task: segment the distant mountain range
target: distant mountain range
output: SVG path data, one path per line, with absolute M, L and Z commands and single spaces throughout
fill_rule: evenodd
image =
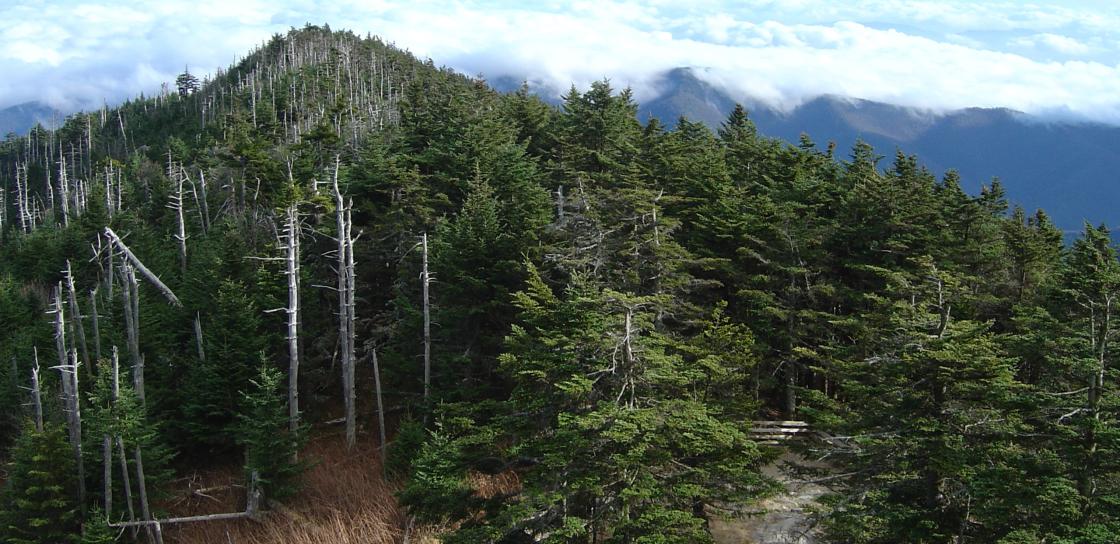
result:
M 1029 210 L 1044 208 L 1062 229 L 1079 233 L 1085 220 L 1120 228 L 1120 126 L 1047 122 L 1013 110 L 972 108 L 940 114 L 882 103 L 823 95 L 789 112 L 781 112 L 760 103 L 745 104 L 760 133 L 796 144 L 803 132 L 821 147 L 831 141 L 837 143 L 837 155 L 844 159 L 858 138 L 872 145 L 884 158 L 880 166 L 889 167 L 897 150 L 917 155 L 922 163 L 939 176 L 952 167 L 960 171 L 965 188 L 975 194 L 994 177 L 999 177 L 1011 201 Z M 657 97 L 640 105 L 639 118 L 656 117 L 671 127 L 681 115 L 717 128 L 736 104 L 732 96 L 700 79 L 698 69 L 680 68 L 663 74 Z M 494 82 L 497 88 L 517 88 L 508 76 Z
M 38 102 L 30 102 L 16 105 L 0 110 L 0 139 L 11 133 L 19 135 L 25 135 L 37 124 L 41 124 L 47 128 L 56 128 L 65 117 L 62 113 L 51 107 Z

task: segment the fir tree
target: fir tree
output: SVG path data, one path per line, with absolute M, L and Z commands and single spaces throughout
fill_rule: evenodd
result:
M 31 422 L 25 422 L 24 428 L 12 449 L 12 460 L 9 466 L 9 478 L 4 489 L 2 517 L 6 541 L 15 544 L 37 544 L 78 542 L 80 531 L 80 506 L 77 502 L 75 461 L 63 427 L 52 422 L 45 422 L 43 431 L 37 430 Z

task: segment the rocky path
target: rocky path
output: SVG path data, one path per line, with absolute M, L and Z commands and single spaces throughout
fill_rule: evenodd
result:
M 808 481 L 812 477 L 803 477 L 792 473 L 786 468 L 790 465 L 818 469 L 828 469 L 826 465 L 814 462 L 794 453 L 786 453 L 775 462 L 763 468 L 763 474 L 784 484 L 787 488 L 784 492 L 732 513 L 715 514 L 710 517 L 710 528 L 716 544 L 817 544 L 821 542 L 814 528 L 811 509 L 816 505 L 819 498 L 830 491 L 827 487 Z

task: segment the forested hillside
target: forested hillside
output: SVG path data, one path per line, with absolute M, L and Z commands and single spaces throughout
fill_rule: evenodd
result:
M 278 37 L 208 82 L 185 73 L 161 95 L 70 118 L 62 128 L 0 142 L 0 434 L 8 463 L 0 506 L 0 532 L 8 542 L 192 541 L 171 526 L 229 523 L 259 527 L 275 515 L 313 521 L 287 507 L 308 493 L 309 473 L 344 466 L 320 456 L 325 435 L 352 449 L 339 487 L 369 477 L 396 491 L 392 512 L 351 542 L 402 541 L 425 526 L 448 542 L 694 543 L 710 541 L 708 521 L 733 505 L 749 504 L 778 490 L 760 469 L 780 452 L 751 438 L 754 420 L 802 419 L 831 440 L 802 446 L 834 467 L 819 525 L 832 542 L 1110 543 L 1120 539 L 1120 383 L 1113 368 L 1120 264 L 1107 230 L 1089 225 L 1071 246 L 1043 212 L 1009 208 L 998 182 L 971 196 L 953 171 L 938 180 L 912 156 L 881 157 L 863 143 L 847 151 L 805 140 L 795 147 L 760 134 L 740 107 L 714 133 L 697 121 L 639 123 L 630 93 L 599 82 L 551 107 L 525 90 L 504 94 L 376 40 L 309 26 Z M 232 510 L 183 512 L 176 496 L 187 476 L 222 463 L 243 466 Z M 235 521 L 167 519 L 195 515 L 222 515 Z

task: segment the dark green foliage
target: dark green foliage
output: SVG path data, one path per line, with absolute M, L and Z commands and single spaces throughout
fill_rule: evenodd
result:
M 46 424 L 43 431 L 39 431 L 28 421 L 12 449 L 8 480 L 3 490 L 2 519 L 5 541 L 14 544 L 58 544 L 78 541 L 80 532 L 80 507 L 77 501 L 77 472 L 72 451 L 63 427 L 52 422 Z
M 95 507 L 87 513 L 87 518 L 83 526 L 80 544 L 112 544 L 118 541 L 120 535 L 120 531 L 109 526 L 104 513 L 101 509 Z
M 503 541 L 520 533 L 549 536 L 549 541 L 589 542 L 594 534 L 605 535 L 605 542 L 628 542 L 645 535 L 660 535 L 664 542 L 699 542 L 708 539 L 698 510 L 705 501 L 759 495 L 766 487 L 755 471 L 763 456 L 745 434 L 747 422 L 726 416 L 716 403 L 705 403 L 711 384 L 728 377 L 718 351 L 693 350 L 704 363 L 690 365 L 677 351 L 671 338 L 655 330 L 654 300 L 598 289 L 577 280 L 562 296 L 555 296 L 533 269 L 527 290 L 515 296 L 521 314 L 501 359 L 503 372 L 514 385 L 509 401 L 476 411 L 479 422 L 452 417 L 427 445 L 414 467 L 414 477 L 423 479 L 402 496 L 407 504 L 430 519 L 463 519 L 463 506 L 475 501 L 487 517 L 469 523 L 452 537 L 451 542 Z M 523 488 L 519 497 L 472 500 L 463 482 L 463 467 L 495 472 L 518 470 Z M 725 363 L 731 368 L 750 363 L 739 348 L 724 345 L 740 355 Z M 720 334 L 719 321 L 710 333 Z
M 195 443 L 219 450 L 230 448 L 234 444 L 236 415 L 241 412 L 242 400 L 240 393 L 249 390 L 250 381 L 255 375 L 260 352 L 264 349 L 261 327 L 261 311 L 249 297 L 244 285 L 227 280 L 219 287 L 209 314 L 211 318 L 204 323 L 206 358 L 206 362 L 192 362 L 187 369 L 183 386 L 183 423 Z
M 46 210 L 30 234 L 8 220 L 0 241 L 0 443 L 16 442 L 11 484 L 57 474 L 21 468 L 58 431 L 18 433 L 35 347 L 47 366 L 55 361 L 48 292 L 70 259 L 83 305 L 96 286 L 103 356 L 126 343 L 118 281 L 110 297 L 107 268 L 89 254 L 108 224 L 184 303 L 180 309 L 140 279 L 140 350 L 145 362 L 147 403 L 143 407 L 123 370 L 121 399 L 111 403 L 105 368 L 82 360 L 87 494 L 95 505 L 101 493 L 100 439 L 107 431 L 142 449 L 151 495 L 166 487 L 172 443 L 186 469 L 244 452 L 247 470 L 259 470 L 270 497 L 297 493 L 299 437 L 287 433 L 286 376 L 258 360 L 286 362 L 286 281 L 277 265 L 278 208 L 301 201 L 300 400 L 305 423 L 337 418 L 340 390 L 335 205 L 329 189 L 336 173 L 345 201 L 353 200 L 359 427 L 370 414 L 372 350 L 378 350 L 385 405 L 417 416 L 390 423 L 386 470 L 405 481 L 400 499 L 420 521 L 453 522 L 452 542 L 706 542 L 707 505 L 748 503 L 772 490 L 758 469 L 771 458 L 750 439 L 751 421 L 793 417 L 843 438 L 809 445 L 834 466 L 820 524 L 836 543 L 1114 543 L 1120 531 L 1120 396 L 1115 349 L 1120 266 L 1108 229 L 1089 227 L 1069 246 L 1045 213 L 1012 208 L 998 179 L 973 196 L 953 170 L 939 180 L 914 157 L 857 143 L 846 158 L 804 136 L 796 147 L 759 134 L 744 108 L 738 106 L 715 133 L 693 121 L 639 123 L 633 96 L 602 81 L 568 92 L 558 108 L 522 89 L 506 95 L 373 39 L 310 26 L 279 36 L 212 81 L 179 80 L 182 92 L 135 100 L 100 116 L 74 115 L 58 130 L 0 142 L 0 190 L 13 195 L 15 171 L 26 172 L 33 202 L 46 203 L 58 194 L 59 150 L 66 154 L 69 179 L 88 183 L 90 207 L 63 229 L 60 210 Z M 420 238 L 429 235 L 433 395 L 422 401 Z M 186 265 L 180 261 L 172 178 L 186 173 Z M 21 521 L 74 514 L 61 522 L 75 536 L 78 504 L 27 505 Z M 481 496 L 474 473 L 516 475 L 517 486 Z M 86 540 L 106 541 L 97 519 L 86 519 Z M 62 441 L 57 468 L 72 462 Z M 49 413 L 58 413 L 55 395 L 45 395 Z
M 307 465 L 295 459 L 305 439 L 302 429 L 293 434 L 289 428 L 283 378 L 280 372 L 268 365 L 262 356 L 257 375 L 251 382 L 251 389 L 242 394 L 243 406 L 237 420 L 236 434 L 238 444 L 245 448 L 245 467 L 247 482 L 256 472 L 266 497 L 282 500 L 299 491 L 298 477 Z

